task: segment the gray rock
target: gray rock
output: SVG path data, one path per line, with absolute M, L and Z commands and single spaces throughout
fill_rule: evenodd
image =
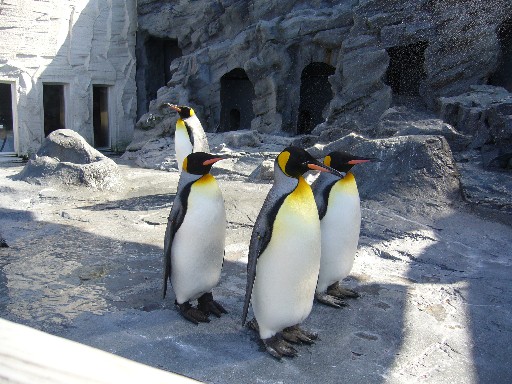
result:
M 420 135 L 439 135 L 444 136 L 450 145 L 451 149 L 455 151 L 459 151 L 463 150 L 470 144 L 471 138 L 469 135 L 465 135 L 455 130 L 451 125 L 431 116 L 423 116 L 420 114 L 412 112 L 405 107 L 394 107 L 385 111 L 380 120 L 375 132 L 377 137 L 401 136 Z
M 249 179 L 253 181 L 270 181 L 274 179 L 274 160 L 267 159 L 269 160 L 265 160 L 250 174 Z
M 472 137 L 470 147 L 482 150 L 484 166 L 488 167 L 493 165 L 506 168 L 508 162 L 499 160 L 508 157 L 512 152 L 512 94 L 503 88 L 491 86 L 472 86 L 471 91 L 456 96 L 439 98 L 440 115 L 442 119 L 452 125 L 459 131 Z
M 381 162 L 363 164 L 352 168 L 357 178 L 360 193 L 363 198 L 376 200 L 389 199 L 402 201 L 403 209 L 407 208 L 406 200 L 416 200 L 420 203 L 428 200 L 442 202 L 460 201 L 460 184 L 458 171 L 449 146 L 445 138 L 441 136 L 404 136 L 382 139 L 368 139 L 352 134 L 323 147 L 322 157 L 335 150 L 343 150 L 357 155 L 379 158 Z
M 225 140 L 227 145 L 234 148 L 249 147 L 257 147 L 261 145 L 262 140 L 261 136 L 257 131 L 249 130 L 242 130 L 240 131 L 229 132 L 225 134 Z
M 33 184 L 50 185 L 82 186 L 99 190 L 118 190 L 122 184 L 117 164 L 92 147 L 76 132 L 68 129 L 61 129 L 53 132 L 47 136 L 39 150 L 28 162 L 24 168 L 19 174 L 13 177 L 17 180 L 22 180 Z

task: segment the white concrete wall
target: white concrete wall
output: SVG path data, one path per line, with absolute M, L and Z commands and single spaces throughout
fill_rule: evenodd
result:
M 78 131 L 91 145 L 93 142 L 92 101 L 92 84 L 109 85 L 109 108 L 111 144 L 113 149 L 123 150 L 131 140 L 136 116 L 135 51 L 135 37 L 137 26 L 136 0 L 48 0 L 44 1 L 26 0 L 5 0 L 0 3 L 0 82 L 13 82 L 16 88 L 15 99 L 17 114 L 14 118 L 17 123 L 14 128 L 18 154 L 27 155 L 36 152 L 44 138 L 43 111 L 43 83 L 54 83 L 65 84 L 66 108 L 66 127 Z

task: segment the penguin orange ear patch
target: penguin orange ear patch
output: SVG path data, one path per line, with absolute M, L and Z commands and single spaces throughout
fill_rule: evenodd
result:
M 188 159 L 186 157 L 183 161 L 182 168 L 184 171 L 188 171 L 187 170 Z
M 327 155 L 324 159 L 324 164 L 330 167 L 331 165 L 331 156 Z

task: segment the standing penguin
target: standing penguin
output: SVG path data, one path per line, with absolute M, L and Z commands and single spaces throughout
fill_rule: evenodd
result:
M 196 324 L 200 322 L 209 322 L 208 314 L 212 313 L 218 317 L 227 312 L 219 303 L 214 300 L 211 291 L 219 281 L 223 262 L 226 225 L 226 216 L 224 202 L 221 192 L 214 177 L 209 173 L 213 164 L 224 158 L 202 152 L 196 152 L 187 156 L 183 162 L 183 170 L 180 176 L 176 196 L 168 220 L 164 243 L 164 274 L 163 295 L 164 299 L 167 289 L 167 279 L 171 282 L 176 298 L 175 303 L 183 317 Z M 192 307 L 190 300 L 198 300 L 197 308 Z
M 345 152 L 331 152 L 324 159 L 324 164 L 347 174 L 342 180 L 329 174 L 321 174 L 312 185 L 313 191 L 317 205 L 321 222 L 322 252 L 319 277 L 315 297 L 320 302 L 335 307 L 345 306 L 344 298 L 354 298 L 359 296 L 355 291 L 339 287 L 339 281 L 348 276 L 353 265 L 357 248 L 360 230 L 361 219 L 360 200 L 355 177 L 350 171 L 354 165 L 376 160 L 377 159 L 354 156 Z
M 179 171 L 181 172 L 184 158 L 189 154 L 195 152 L 208 152 L 210 151 L 206 135 L 202 126 L 193 109 L 187 106 L 180 106 L 168 103 L 165 103 L 165 105 L 179 113 L 179 117 L 176 123 L 175 136 L 175 150 Z
M 344 177 L 341 173 L 319 162 L 304 150 L 296 147 L 287 147 L 276 158 L 274 168 L 274 183 L 268 194 L 254 225 L 249 248 L 247 284 L 242 320 L 243 325 L 246 321 L 249 303 L 252 303 L 255 320 L 251 321 L 253 328 L 257 329 L 267 351 L 273 356 L 279 359 L 283 356 L 297 356 L 297 351 L 288 342 L 312 344 L 317 335 L 301 329 L 299 325 L 309 314 L 312 308 L 316 284 L 319 271 L 321 250 L 320 222 L 317 209 L 311 188 L 302 175 L 310 169 L 331 172 L 339 177 Z

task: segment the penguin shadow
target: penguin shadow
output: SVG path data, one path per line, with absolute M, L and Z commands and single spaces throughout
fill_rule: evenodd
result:
M 142 211 L 164 209 L 168 209 L 169 211 L 176 196 L 176 193 L 167 193 L 163 194 L 158 194 L 138 196 L 117 200 L 110 201 L 91 205 L 87 205 L 79 207 L 81 209 L 93 211 L 116 210 L 138 211 Z

